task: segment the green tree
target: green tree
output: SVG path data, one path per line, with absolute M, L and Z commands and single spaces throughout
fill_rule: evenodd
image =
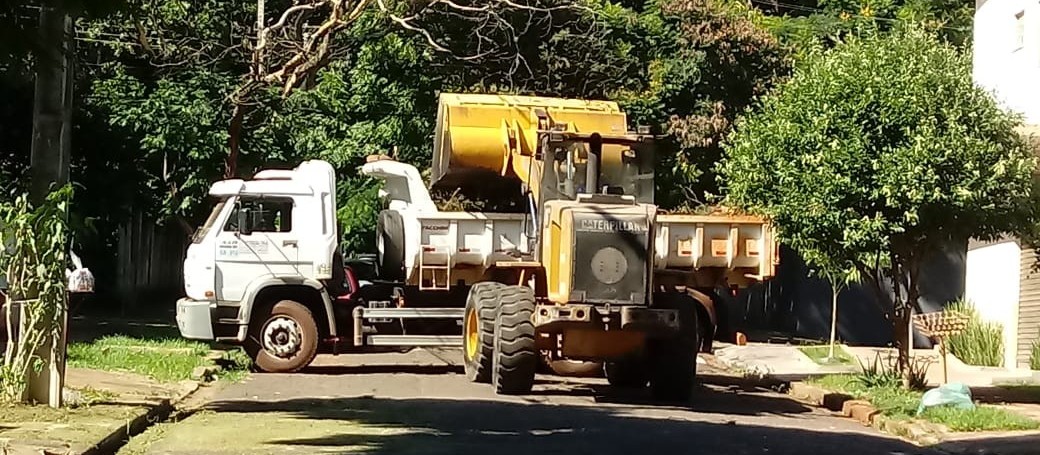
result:
M 962 242 L 971 237 L 988 239 L 1007 232 L 1030 234 L 1040 219 L 1032 174 L 1037 164 L 1015 131 L 1020 119 L 1002 110 L 990 95 L 973 85 L 969 57 L 921 31 L 908 30 L 881 37 L 855 38 L 827 52 L 815 52 L 797 67 L 792 77 L 741 122 L 726 143 L 726 157 L 719 167 L 728 203 L 768 217 L 775 223 L 781 239 L 800 253 L 810 265 L 826 269 L 849 260 L 874 289 L 880 302 L 885 300 L 884 282 L 894 284 L 894 305 L 889 312 L 900 353 L 900 367 L 906 367 L 909 311 L 918 305 L 921 266 L 926 259 L 951 242 Z

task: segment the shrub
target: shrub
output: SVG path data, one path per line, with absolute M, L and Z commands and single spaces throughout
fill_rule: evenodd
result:
M 1034 341 L 1031 347 L 1030 362 L 1030 369 L 1035 370 L 1040 370 L 1040 340 Z
M 964 363 L 971 365 L 997 367 L 1002 366 L 1004 353 L 1003 340 L 1003 328 L 1002 324 L 983 321 L 976 310 L 970 303 L 963 300 L 958 300 L 947 307 L 947 311 L 957 311 L 967 314 L 970 319 L 964 331 L 949 338 L 947 342 L 950 352 Z
M 877 352 L 872 363 L 866 364 L 860 361 L 861 372 L 854 377 L 860 386 L 871 389 L 903 388 L 903 378 L 899 372 L 898 365 L 898 358 L 890 354 L 882 362 L 881 352 Z M 927 357 L 914 356 L 910 360 L 907 372 L 907 388 L 911 390 L 927 390 L 927 371 L 934 361 Z
M 902 386 L 902 378 L 898 371 L 882 361 L 880 351 L 875 356 L 875 358 L 871 364 L 865 364 L 860 360 L 861 372 L 855 377 L 860 385 L 868 389 L 879 388 L 897 388 Z

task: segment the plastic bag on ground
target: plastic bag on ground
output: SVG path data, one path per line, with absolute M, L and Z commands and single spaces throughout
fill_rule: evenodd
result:
M 920 404 L 917 411 L 918 416 L 928 407 L 942 406 L 949 405 L 961 409 L 974 409 L 975 405 L 971 396 L 971 391 L 969 387 L 962 383 L 951 383 L 929 390 L 924 393 Z

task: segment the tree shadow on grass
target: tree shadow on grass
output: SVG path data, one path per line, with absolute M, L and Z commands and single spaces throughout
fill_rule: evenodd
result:
M 778 454 L 839 453 L 843 455 L 866 454 L 929 454 L 936 453 L 898 440 L 865 434 L 815 431 L 809 428 L 782 428 L 760 425 L 746 425 L 680 410 L 648 412 L 648 408 L 531 404 L 483 400 L 352 398 L 306 399 L 276 401 L 226 401 L 213 403 L 208 408 L 220 412 L 277 412 L 299 419 L 302 426 L 309 420 L 342 420 L 342 432 L 316 437 L 273 437 L 264 443 L 273 453 L 293 451 L 336 453 L 403 454 L 546 454 L 607 453 L 630 454 L 675 453 L 722 454 Z M 241 430 L 247 431 L 248 419 L 242 419 Z

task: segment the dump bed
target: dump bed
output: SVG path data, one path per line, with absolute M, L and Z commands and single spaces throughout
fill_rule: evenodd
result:
M 731 283 L 742 287 L 752 282 L 773 277 L 779 261 L 778 245 L 770 225 L 760 218 L 751 216 L 720 214 L 706 215 L 657 215 L 655 270 L 662 271 L 696 272 L 717 269 L 725 270 L 732 278 Z
M 472 212 L 437 212 L 424 214 L 417 217 L 420 225 L 420 246 L 418 262 L 425 266 L 476 267 L 489 267 L 498 261 L 518 260 L 520 254 L 527 253 L 527 238 L 523 224 L 530 218 L 519 214 Z

